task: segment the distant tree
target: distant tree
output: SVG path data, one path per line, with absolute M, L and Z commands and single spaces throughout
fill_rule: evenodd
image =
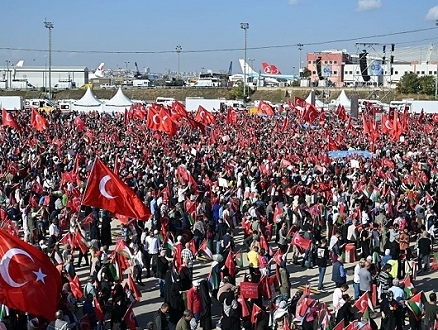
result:
M 242 99 L 244 98 L 244 94 L 243 89 L 244 88 L 243 83 L 237 86 L 232 88 L 229 92 L 230 96 L 231 99 L 235 100 Z M 247 97 L 250 97 L 254 92 L 252 89 L 247 86 L 246 87 L 247 93 Z
M 401 78 L 398 84 L 397 85 L 397 91 L 398 93 L 407 94 L 411 94 L 420 92 L 420 84 L 418 76 L 416 73 L 405 73 Z
M 291 84 L 292 87 L 300 87 L 300 81 L 298 80 L 293 80 Z
M 426 75 L 428 76 L 423 76 L 418 78 L 418 80 L 420 88 L 420 92 L 421 94 L 425 94 L 431 96 L 435 94 L 435 89 L 436 77 L 431 75 Z
M 305 78 L 309 78 L 311 76 L 312 72 L 306 67 L 304 68 L 303 69 L 303 70 L 301 74 L 301 77 Z

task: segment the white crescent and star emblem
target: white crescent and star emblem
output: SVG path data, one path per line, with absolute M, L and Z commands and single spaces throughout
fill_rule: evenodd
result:
M 204 118 L 204 110 L 201 110 L 200 113 L 200 117 L 203 118 Z
M 368 306 L 368 301 L 366 300 L 362 300 L 360 306 L 362 311 L 365 310 Z
M 388 130 L 392 130 L 393 127 L 392 126 L 389 120 L 386 120 L 385 122 L 385 126 Z
M 113 199 L 117 197 L 111 195 L 107 192 L 105 187 L 107 182 L 112 179 L 111 178 L 109 175 L 106 175 L 100 180 L 99 185 L 99 189 L 101 194 L 105 197 L 109 199 Z
M 12 117 L 10 113 L 6 113 L 6 120 L 8 121 L 12 121 Z
M 10 286 L 15 288 L 19 288 L 28 283 L 28 281 L 19 283 L 15 281 L 12 278 L 9 272 L 9 264 L 12 258 L 16 255 L 23 255 L 29 258 L 33 262 L 34 262 L 33 258 L 25 251 L 21 249 L 16 248 L 12 248 L 5 253 L 0 262 L 0 273 L 2 276 L 4 281 Z M 36 276 L 36 282 L 40 281 L 45 284 L 44 279 L 47 275 L 42 272 L 40 267 L 37 272 L 33 271 Z
M 163 125 L 166 120 L 167 120 L 168 116 L 166 115 L 162 117 L 162 120 L 161 122 Z
M 152 118 L 153 121 L 155 125 L 159 125 L 160 123 L 156 121 L 156 117 L 160 117 L 159 116 L 158 114 L 154 114 Z

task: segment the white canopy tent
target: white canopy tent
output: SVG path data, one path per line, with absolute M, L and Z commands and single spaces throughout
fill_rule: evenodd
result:
M 129 109 L 134 102 L 127 97 L 123 92 L 120 86 L 117 92 L 109 101 L 105 102 L 104 109 L 105 112 L 120 111 L 124 111 L 125 108 Z
M 348 110 L 351 106 L 351 101 L 347 96 L 345 92 L 345 90 L 342 90 L 340 94 L 336 100 L 337 104 L 344 106 L 344 108 L 348 108 Z
M 313 104 L 317 107 L 315 108 L 323 108 L 324 104 L 323 102 L 319 100 L 317 96 L 315 94 L 315 104 Z M 313 89 L 305 100 L 306 102 L 310 104 L 312 100 L 311 101 L 312 97 L 311 98 L 313 90 L 314 91 Z
M 103 103 L 98 99 L 97 99 L 90 88 L 88 88 L 86 92 L 82 98 L 74 103 L 72 107 L 72 110 L 77 111 L 97 111 L 102 110 Z

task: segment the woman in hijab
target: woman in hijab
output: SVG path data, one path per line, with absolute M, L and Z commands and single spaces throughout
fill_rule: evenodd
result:
M 201 304 L 202 310 L 200 316 L 200 325 L 203 330 L 209 330 L 213 328 L 211 315 L 211 306 L 212 302 L 211 297 L 209 291 L 209 284 L 207 280 L 202 280 L 200 283 L 199 291 L 201 298 Z
M 223 317 L 221 322 L 222 326 L 222 329 L 233 330 L 240 330 L 240 317 L 241 311 L 238 303 L 236 299 L 235 300 L 235 295 L 234 291 L 228 291 L 221 294 L 220 300 L 223 306 Z
M 180 276 L 177 276 L 176 281 L 171 284 L 170 295 L 170 317 L 169 321 L 174 324 L 177 324 L 180 319 L 182 318 L 184 310 L 185 310 L 184 303 L 181 294 L 183 290 L 182 289 L 181 280 Z

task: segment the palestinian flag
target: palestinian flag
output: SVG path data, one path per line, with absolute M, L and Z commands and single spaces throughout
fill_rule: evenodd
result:
M 376 202 L 378 200 L 380 193 L 379 189 L 377 188 L 379 187 L 374 186 L 373 190 L 370 196 L 371 201 Z
M 410 276 L 408 276 L 403 280 L 399 282 L 404 284 L 404 290 L 406 297 L 411 298 L 412 294 L 411 293 L 411 289 L 415 287 L 414 286 L 411 282 Z
M 362 318 L 367 319 L 369 322 L 370 318 L 370 312 L 368 306 L 363 313 Z
M 417 321 L 420 321 L 422 317 L 422 314 L 423 306 L 421 298 L 422 298 L 423 292 L 420 292 L 407 301 L 407 306 L 413 313 Z
M 209 240 L 206 239 L 205 238 L 199 247 L 199 249 L 198 253 L 201 253 L 209 259 L 210 261 L 213 260 L 213 256 L 211 246 L 210 246 L 211 244 Z
M 235 255 L 235 259 L 236 263 L 239 268 L 243 268 L 243 255 L 240 249 Z
M 362 191 L 364 195 L 368 198 L 370 198 L 371 192 L 371 190 L 369 186 L 367 185 L 366 184 L 363 188 L 363 191 Z
M 172 253 L 174 249 L 174 243 L 170 240 L 168 234 L 164 239 L 163 243 L 163 247 L 171 251 Z
M 219 287 L 220 280 L 219 279 L 219 275 L 212 269 L 209 274 L 208 276 L 208 280 L 211 285 L 212 289 L 213 290 L 217 290 Z

